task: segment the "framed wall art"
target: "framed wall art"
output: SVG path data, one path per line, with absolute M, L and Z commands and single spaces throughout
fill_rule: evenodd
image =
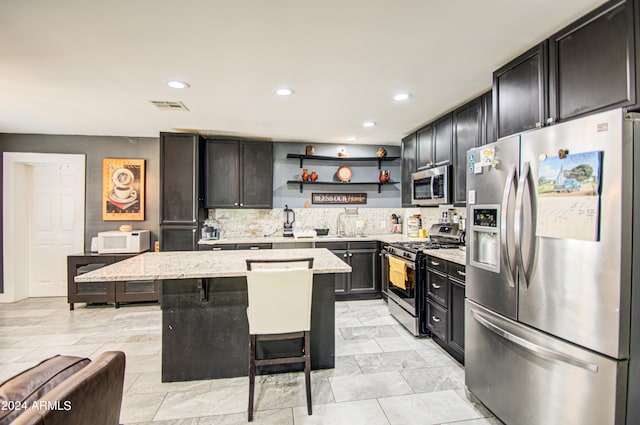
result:
M 145 179 L 145 159 L 104 158 L 102 165 L 102 182 L 103 221 L 144 221 Z

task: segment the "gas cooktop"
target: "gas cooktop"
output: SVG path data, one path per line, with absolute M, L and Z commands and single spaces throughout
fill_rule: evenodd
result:
M 429 241 L 409 241 L 407 242 L 400 242 L 392 243 L 391 246 L 408 251 L 413 252 L 417 252 L 422 251 L 426 249 L 452 249 L 461 247 L 462 245 L 458 244 L 440 243 Z

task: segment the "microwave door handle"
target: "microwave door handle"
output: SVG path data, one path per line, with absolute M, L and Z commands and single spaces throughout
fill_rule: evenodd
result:
M 504 259 L 505 264 L 509 274 L 507 282 L 510 287 L 514 288 L 517 274 L 517 268 L 512 266 L 508 249 L 508 231 L 509 227 L 507 222 L 508 218 L 508 214 L 509 200 L 516 177 L 517 170 L 515 166 L 511 166 L 509 170 L 505 185 L 501 207 L 500 228 L 501 254 Z
M 430 178 L 430 189 L 431 199 L 435 199 L 434 187 L 434 183 L 435 177 L 433 176 L 431 177 Z

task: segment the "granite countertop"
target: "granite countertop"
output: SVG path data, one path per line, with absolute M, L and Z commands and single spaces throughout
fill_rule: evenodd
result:
M 246 259 L 286 259 L 308 257 L 314 257 L 314 265 L 313 269 L 315 274 L 340 273 L 350 273 L 352 268 L 325 248 L 309 248 L 307 249 L 245 250 L 218 251 L 149 252 L 101 268 L 75 277 L 75 282 L 91 282 L 137 280 L 151 280 L 246 276 Z
M 339 237 L 334 235 L 324 236 L 318 236 L 311 238 L 298 238 L 277 236 L 255 237 L 244 237 L 228 238 L 217 240 L 200 240 L 198 244 L 207 245 L 226 244 L 249 243 L 295 243 L 306 242 L 315 244 L 315 242 L 339 242 L 362 241 L 380 241 L 384 243 L 392 243 L 414 241 L 426 241 L 429 239 L 421 238 L 409 237 L 403 234 L 388 234 L 377 234 L 360 237 Z M 466 265 L 466 247 L 462 247 L 457 249 L 431 249 L 426 251 L 428 255 L 456 263 L 462 265 Z
M 440 259 L 452 262 L 464 266 L 466 263 L 466 247 L 454 249 L 430 249 L 426 250 L 427 255 L 439 258 Z

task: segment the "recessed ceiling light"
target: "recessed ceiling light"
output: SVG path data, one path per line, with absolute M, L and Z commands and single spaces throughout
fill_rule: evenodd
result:
M 365 127 L 373 127 L 378 124 L 377 123 L 373 121 L 367 121 L 362 124 L 364 128 Z
M 182 81 L 172 80 L 167 83 L 168 86 L 172 88 L 179 89 L 185 89 L 190 87 L 191 86 L 187 83 Z
M 289 96 L 293 94 L 294 94 L 294 90 L 289 88 L 279 88 L 274 90 L 275 94 L 279 95 L 280 96 Z
M 351 141 L 356 141 L 357 139 L 357 137 L 355 137 L 351 136 L 353 137 L 348 137 L 348 139 L 346 140 Z
M 408 100 L 411 96 L 411 94 L 409 93 L 398 93 L 392 98 L 396 101 L 403 101 Z

